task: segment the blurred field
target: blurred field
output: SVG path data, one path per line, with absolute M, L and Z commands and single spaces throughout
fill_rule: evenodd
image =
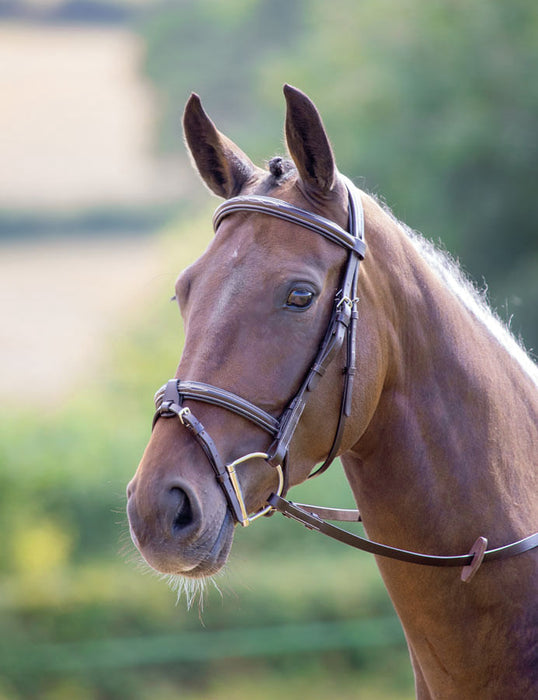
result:
M 0 23 L 0 91 L 3 97 L 0 112 L 0 361 L 0 399 L 10 404 L 27 402 L 29 393 L 33 404 L 58 407 L 79 382 L 82 387 L 94 380 L 106 344 L 114 346 L 122 316 L 151 293 L 153 276 L 158 272 L 158 244 L 148 235 L 132 237 L 129 230 L 122 230 L 122 217 L 132 224 L 150 210 L 139 208 L 171 201 L 180 191 L 180 169 L 175 164 L 172 177 L 168 165 L 154 154 L 156 107 L 152 87 L 141 77 L 140 66 L 144 50 L 143 40 L 126 27 Z M 79 230 L 68 231 L 69 220 L 85 229 L 86 239 Z
M 151 296 L 159 272 L 159 244 L 153 237 L 107 237 L 90 238 L 61 239 L 42 241 L 0 241 L 0 365 L 0 400 L 23 404 L 31 396 L 32 403 L 42 407 L 56 405 L 77 388 L 83 391 L 90 382 L 95 382 L 105 347 L 113 347 L 124 332 L 122 315 L 133 311 L 146 296 Z
M 168 200 L 178 189 L 178 170 L 155 158 L 153 146 L 156 111 L 151 85 L 142 79 L 139 68 L 143 53 L 143 41 L 132 32 L 122 28 L 42 26 L 0 23 L 0 93 L 3 99 L 0 114 L 0 207 L 18 208 L 69 207 Z

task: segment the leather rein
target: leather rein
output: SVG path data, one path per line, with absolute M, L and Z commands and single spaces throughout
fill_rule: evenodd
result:
M 276 511 L 332 538 L 364 551 L 405 562 L 440 567 L 452 566 L 463 567 L 462 580 L 469 581 L 482 563 L 517 555 L 538 546 L 538 532 L 517 542 L 487 551 L 487 539 L 481 536 L 477 539 L 469 553 L 455 556 L 435 556 L 400 549 L 371 541 L 330 524 L 323 519 L 353 522 L 362 521 L 358 510 L 326 508 L 290 502 L 284 498 L 287 491 L 287 463 L 290 444 L 309 397 L 328 367 L 339 354 L 344 342 L 346 360 L 339 417 L 332 446 L 324 462 L 309 478 L 325 472 L 336 456 L 341 442 L 346 418 L 351 414 L 351 399 L 356 366 L 356 335 L 358 315 L 357 284 L 360 264 L 365 255 L 363 207 L 356 189 L 348 179 L 341 176 L 348 193 L 348 232 L 328 219 L 272 197 L 248 195 L 231 198 L 218 207 L 213 218 L 215 234 L 223 219 L 236 212 L 254 212 L 278 218 L 300 226 L 320 235 L 349 252 L 340 286 L 334 300 L 331 318 L 315 359 L 296 394 L 278 419 L 236 394 L 203 382 L 175 379 L 169 380 L 155 395 L 156 412 L 153 421 L 153 428 L 159 418 L 176 416 L 202 448 L 225 495 L 234 520 L 245 527 L 258 518 Z M 256 452 L 245 455 L 228 464 L 222 459 L 212 438 L 190 409 L 182 405 L 185 400 L 195 400 L 224 408 L 248 420 L 270 434 L 274 439 L 267 452 Z M 252 515 L 248 513 L 235 469 L 238 465 L 254 459 L 263 459 L 275 469 L 278 481 L 277 489 L 268 499 L 267 505 Z

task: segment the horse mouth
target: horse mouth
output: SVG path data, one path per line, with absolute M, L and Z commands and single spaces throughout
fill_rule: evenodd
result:
M 175 572 L 182 576 L 197 579 L 211 577 L 220 571 L 226 563 L 232 546 L 235 525 L 230 511 L 226 510 L 225 516 L 219 531 L 211 549 L 203 557 L 197 564 L 185 571 Z
M 226 510 L 223 520 L 215 538 L 209 533 L 189 543 L 167 542 L 164 546 L 152 547 L 151 541 L 142 546 L 131 527 L 131 536 L 135 545 L 145 561 L 153 570 L 160 574 L 192 579 L 202 579 L 210 577 L 219 572 L 226 563 L 232 546 L 234 531 L 234 521 L 230 511 Z

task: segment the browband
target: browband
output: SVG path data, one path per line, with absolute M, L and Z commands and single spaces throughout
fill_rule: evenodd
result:
M 256 212 L 272 216 L 301 226 L 321 235 L 331 241 L 356 254 L 361 261 L 365 258 L 366 246 L 364 242 L 364 227 L 362 211 L 362 207 L 357 206 L 357 212 L 360 220 L 356 222 L 350 221 L 351 234 L 334 222 L 320 215 L 312 213 L 279 199 L 257 195 L 244 195 L 224 201 L 216 210 L 212 220 L 215 233 L 223 219 L 234 212 L 243 211 Z M 348 191 L 351 197 L 352 188 L 348 187 Z

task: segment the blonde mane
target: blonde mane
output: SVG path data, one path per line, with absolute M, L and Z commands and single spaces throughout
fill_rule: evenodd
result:
M 538 388 L 538 367 L 524 346 L 522 340 L 516 339 L 509 328 L 488 304 L 486 292 L 478 289 L 464 272 L 459 263 L 445 250 L 440 249 L 434 243 L 396 219 L 390 210 L 383 205 L 384 209 L 391 218 L 411 242 L 417 251 L 442 282 L 474 316 L 479 322 L 483 324 L 498 343 L 502 346 L 512 359 L 516 361 Z

